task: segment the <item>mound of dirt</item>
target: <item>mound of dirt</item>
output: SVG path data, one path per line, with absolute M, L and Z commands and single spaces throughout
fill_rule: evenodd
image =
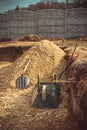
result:
M 66 40 L 62 38 L 50 38 L 50 41 L 55 41 L 64 42 Z
M 12 39 L 7 37 L 8 38 L 0 38 L 0 42 L 8 42 L 12 41 Z
M 33 41 L 37 42 L 42 40 L 42 38 L 37 35 L 29 34 L 31 35 L 28 35 L 21 39 L 18 40 L 20 41 Z
M 81 93 L 77 95 L 81 95 L 82 97 L 82 94 L 86 91 L 87 87 L 86 83 L 85 85 L 85 80 L 87 80 L 87 48 L 83 47 L 78 47 L 76 50 L 75 54 L 74 54 L 75 56 L 78 52 L 79 54 L 79 55 L 73 63 L 72 63 L 69 75 L 69 77 L 74 77 L 78 82 L 79 80 L 78 89 L 78 93 Z M 69 49 L 65 49 L 66 54 L 69 55 L 69 58 L 71 54 L 72 56 L 72 48 L 67 48 Z
M 87 36 L 79 38 L 80 41 L 87 41 Z
M 78 37 L 74 39 L 77 41 L 87 41 L 87 36 L 82 36 L 84 37 Z
M 51 42 L 46 40 L 44 40 L 38 43 L 34 46 L 28 50 L 12 64 L 6 68 L 5 67 L 3 71 L 0 71 L 5 74 L 5 76 L 3 80 L 5 80 L 5 84 L 7 81 L 7 85 L 9 83 L 11 83 L 13 87 L 15 84 L 15 82 L 18 76 L 22 74 L 25 67 L 29 59 L 30 59 L 30 63 L 26 71 L 25 75 L 29 77 L 31 81 L 31 84 L 35 84 L 37 81 L 37 76 L 39 72 L 40 74 L 41 80 L 47 81 L 51 81 L 52 79 L 52 74 L 56 72 L 58 76 L 61 72 L 61 71 L 64 67 L 66 63 L 65 64 L 64 56 L 65 54 L 61 49 Z
M 61 72 L 64 68 L 66 64 L 66 62 L 64 59 L 65 53 L 61 49 L 51 42 L 46 40 L 45 40 L 38 43 L 34 46 L 28 50 L 14 62 L 10 65 L 1 69 L 0 70 L 0 97 L 1 95 L 0 102 L 0 110 L 1 114 L 0 121 L 0 129 L 5 130 L 7 129 L 12 130 L 20 130 L 18 129 L 25 130 L 23 129 L 30 130 L 37 130 L 35 129 L 42 130 L 49 130 L 47 129 L 54 130 L 67 130 L 79 130 L 79 128 L 76 121 L 72 119 L 72 114 L 70 113 L 69 115 L 69 109 L 70 105 L 68 102 L 68 95 L 66 95 L 64 87 L 61 87 L 61 102 L 58 108 L 56 109 L 36 109 L 31 107 L 30 105 L 32 93 L 31 94 L 30 88 L 27 88 L 27 89 L 23 91 L 16 89 L 15 82 L 19 75 L 21 75 L 26 65 L 30 58 L 30 63 L 26 71 L 25 75 L 26 75 L 30 78 L 31 82 L 31 88 L 32 90 L 37 81 L 37 74 L 40 73 L 41 79 L 41 81 L 52 81 L 52 77 L 53 73 L 57 73 L 57 76 L 59 76 Z M 5 91 L 2 91 L 4 87 Z
M 83 47 L 79 47 L 76 49 L 76 53 L 75 51 L 76 55 L 78 52 L 79 54 L 78 58 L 74 61 L 71 67 L 72 67 L 72 73 L 71 71 L 70 76 L 72 74 L 76 79 L 80 81 L 81 80 L 85 78 L 87 71 L 87 57 L 86 59 L 87 55 L 87 48 Z M 71 54 L 71 51 L 67 52 Z M 72 50 L 72 49 L 71 48 L 71 50 Z M 68 55 L 69 55 L 69 54 L 68 53 Z
M 77 50 L 78 51 L 80 52 L 79 57 L 75 60 L 71 66 L 71 68 L 69 72 L 70 72 L 69 75 L 69 77 L 74 77 L 76 81 L 77 79 L 78 83 L 74 84 L 73 84 L 69 87 L 72 87 L 73 93 L 73 99 L 75 100 L 71 101 L 73 103 L 73 107 L 75 112 L 75 114 L 77 118 L 81 125 L 82 124 L 83 126 L 83 123 L 85 128 L 83 129 L 87 129 L 87 115 L 86 117 L 87 113 L 87 48 L 83 47 L 78 47 Z M 72 93 L 71 94 L 72 96 Z

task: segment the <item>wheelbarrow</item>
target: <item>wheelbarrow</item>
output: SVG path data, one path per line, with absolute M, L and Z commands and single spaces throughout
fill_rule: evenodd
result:
M 40 78 L 38 74 L 38 80 L 37 84 L 36 84 L 32 94 L 32 107 L 45 107 L 54 108 L 58 107 L 60 100 L 60 87 L 59 83 L 56 83 L 56 73 L 53 77 L 53 82 L 40 82 Z

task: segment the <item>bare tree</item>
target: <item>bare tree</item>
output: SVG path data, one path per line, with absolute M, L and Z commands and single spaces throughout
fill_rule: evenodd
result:
M 70 0 L 65 0 L 65 1 L 67 5 L 67 9 L 68 7 Z
M 82 7 L 87 8 L 87 0 L 72 0 L 74 7 Z

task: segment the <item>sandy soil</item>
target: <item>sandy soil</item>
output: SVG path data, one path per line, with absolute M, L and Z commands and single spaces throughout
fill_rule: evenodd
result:
M 67 92 L 66 93 L 66 88 L 64 84 L 62 85 L 61 90 L 61 101 L 59 107 L 55 109 L 41 108 L 32 108 L 31 104 L 32 98 L 32 86 L 24 90 L 19 90 L 16 88 L 11 87 L 13 86 L 4 86 L 4 83 L 3 86 L 0 82 L 1 91 L 0 89 L 0 130 L 42 130 L 40 129 L 45 130 L 80 130 L 80 126 L 79 128 L 77 121 L 73 117 L 71 111 L 71 107 L 69 101 L 69 96 Z M 82 41 L 76 40 L 72 39 L 74 40 L 65 40 L 64 42 L 54 41 L 54 43 L 61 47 L 68 47 L 76 45 L 74 44 L 77 43 L 78 45 L 79 46 L 83 46 L 87 47 L 87 43 L 85 40 L 84 42 Z M 10 65 L 10 63 L 4 64 L 3 62 L 3 66 L 1 63 L 0 66 L 0 70 L 5 70 L 6 67 Z M 0 77 L 1 82 L 2 80 L 1 78 L 2 76 L 4 81 L 4 78 L 1 74 Z M 25 46 L 25 42 L 22 42 L 23 46 Z M 27 45 L 31 44 L 27 42 L 26 45 Z M 32 45 L 37 44 L 35 43 L 31 43 Z M 13 47 L 13 43 L 9 43 L 12 44 Z M 20 41 L 19 46 L 21 43 Z M 1 44 L 0 47 L 2 46 Z M 4 46 L 4 43 L 3 44 Z M 15 43 L 14 44 L 15 46 Z M 7 47 L 7 44 L 6 45 Z M 5 87 L 5 90 L 4 88 Z

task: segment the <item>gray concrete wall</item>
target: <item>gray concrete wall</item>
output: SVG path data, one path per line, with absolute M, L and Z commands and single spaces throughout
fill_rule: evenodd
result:
M 16 11 L 8 13 L 8 19 L 9 17 L 8 21 L 9 19 L 8 25 L 9 23 L 8 27 L 9 25 L 9 37 L 12 38 L 22 37 L 29 34 L 35 34 L 35 13 L 34 12 L 24 11 Z
M 66 37 L 68 38 L 82 36 L 87 36 L 87 9 L 70 9 L 66 11 L 66 30 L 67 36 Z
M 64 37 L 65 33 L 65 12 L 62 10 L 54 10 L 46 9 L 48 10 L 37 11 L 37 30 L 38 34 L 42 36 L 53 37 Z
M 65 11 L 61 10 L 54 9 L 50 9 L 40 10 L 36 12 L 24 11 L 23 10 L 17 11 L 12 11 L 6 14 L 1 14 L 0 12 L 0 38 L 2 37 L 19 38 L 29 34 L 36 34 L 41 36 L 50 37 L 60 37 L 67 38 L 83 36 L 87 35 L 87 9 L 84 9 L 81 8 L 77 9 L 69 9 Z
M 0 38 L 3 37 L 7 37 L 7 14 L 3 13 L 0 13 Z

